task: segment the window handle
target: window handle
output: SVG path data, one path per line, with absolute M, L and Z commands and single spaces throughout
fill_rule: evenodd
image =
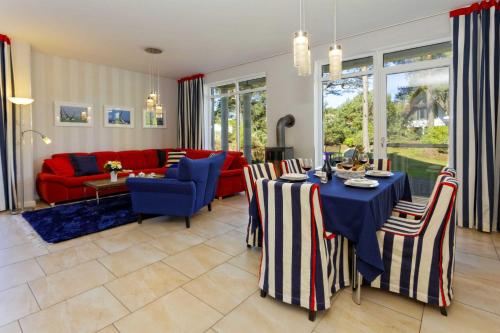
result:
M 381 147 L 384 148 L 386 147 L 386 139 L 385 137 L 381 137 Z

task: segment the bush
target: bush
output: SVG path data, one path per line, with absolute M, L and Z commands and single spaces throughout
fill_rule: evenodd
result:
M 425 133 L 422 137 L 420 142 L 427 144 L 448 144 L 448 127 L 446 126 L 437 126 L 433 127 L 430 127 L 426 129 Z M 440 148 L 437 150 L 441 153 L 446 153 L 447 149 L 445 148 Z

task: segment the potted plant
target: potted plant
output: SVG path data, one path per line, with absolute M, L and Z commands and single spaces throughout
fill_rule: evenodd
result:
M 111 182 L 116 182 L 118 179 L 118 172 L 122 171 L 122 169 L 123 169 L 120 161 L 109 161 L 105 163 L 104 168 L 106 171 L 110 173 Z

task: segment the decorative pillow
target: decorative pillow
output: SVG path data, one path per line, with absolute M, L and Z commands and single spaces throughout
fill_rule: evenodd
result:
M 157 149 L 158 163 L 158 167 L 164 167 L 166 163 L 166 157 L 167 155 L 165 150 Z
M 221 168 L 221 170 L 228 170 L 232 164 L 235 157 L 236 156 L 232 155 L 227 154 L 223 164 Z
M 171 151 L 173 152 L 168 152 L 168 158 L 165 166 L 168 167 L 175 165 L 179 163 L 180 159 L 186 156 L 186 152 L 184 151 Z
M 75 171 L 75 176 L 80 176 L 98 174 L 100 173 L 99 170 L 96 158 L 94 155 L 82 156 L 77 156 L 70 153 L 69 157 Z
M 69 159 L 67 158 L 51 158 L 53 159 L 48 159 L 44 161 L 45 165 L 50 169 L 53 174 L 62 176 L 66 176 L 71 177 L 75 175 L 75 172 L 73 167 Z

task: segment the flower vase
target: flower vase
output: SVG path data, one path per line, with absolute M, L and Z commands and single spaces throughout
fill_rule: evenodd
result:
M 110 178 L 111 182 L 117 182 L 118 180 L 118 172 L 114 171 L 111 171 L 110 174 Z

